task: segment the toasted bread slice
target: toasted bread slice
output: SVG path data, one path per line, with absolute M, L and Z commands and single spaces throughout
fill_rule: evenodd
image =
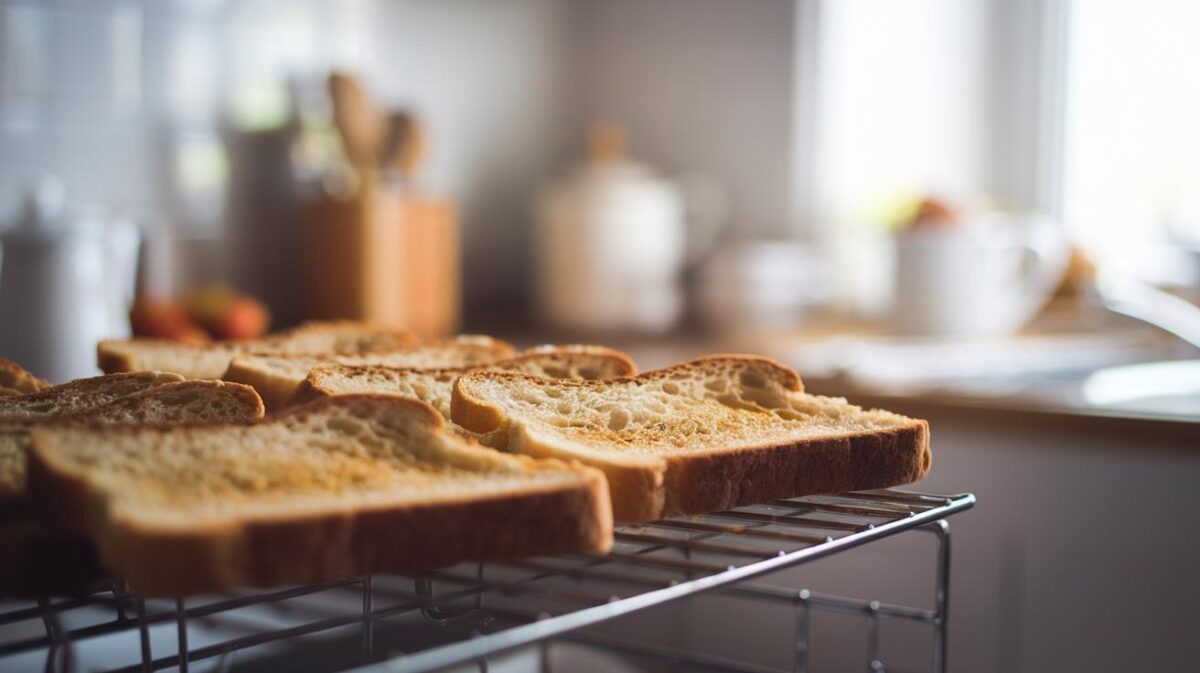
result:
M 106 428 L 98 426 L 44 426 L 34 430 L 30 456 L 31 492 L 55 519 L 86 529 L 97 543 L 104 561 L 143 594 L 178 596 L 245 586 L 272 586 L 361 573 L 418 571 L 470 559 L 502 559 L 534 554 L 607 551 L 611 543 L 611 513 L 603 473 L 582 466 L 502 454 L 448 432 L 440 415 L 425 403 L 388 396 L 342 396 L 297 407 L 257 424 L 180 428 Z
M 573 380 L 586 380 L 628 377 L 636 374 L 636 366 L 629 356 L 619 351 L 598 346 L 537 347 L 511 358 L 494 362 L 481 367 L 469 366 L 432 369 L 401 368 L 386 366 L 363 366 L 323 365 L 311 371 L 295 398 L 296 403 L 318 398 L 346 394 L 371 393 L 396 395 L 420 400 L 429 404 L 449 420 L 453 385 L 459 376 L 474 369 L 487 368 L 520 372 L 543 377 Z
M 96 558 L 94 548 L 85 538 L 55 530 L 27 511 L 25 493 L 26 460 L 30 432 L 41 420 L 27 417 L 0 423 L 0 482 L 6 506 L 0 519 L 0 594 L 23 596 L 87 591 L 92 583 L 106 575 Z M 247 386 L 216 381 L 176 381 L 119 398 L 103 405 L 52 416 L 56 420 L 72 419 L 100 424 L 155 423 L 160 424 L 250 421 L 263 417 L 264 408 L 257 394 Z
M 223 375 L 222 379 L 248 384 L 258 390 L 268 408 L 274 410 L 284 406 L 295 394 L 311 370 L 323 364 L 364 365 L 383 365 L 397 367 L 433 368 L 485 364 L 511 356 L 515 352 L 511 344 L 486 336 L 462 335 L 457 337 L 401 350 L 372 353 L 315 355 L 245 355 L 234 358 Z
M 36 376 L 14 362 L 0 358 L 0 396 L 18 395 L 36 392 L 51 387 L 50 383 Z
M 180 375 L 158 372 L 137 372 L 80 379 L 32 393 L 12 396 L 0 397 L 0 513 L 13 506 L 13 499 L 19 499 L 24 491 L 25 469 L 25 445 L 29 429 L 39 421 L 58 416 L 74 414 L 110 403 L 120 398 L 182 380 Z
M 713 356 L 622 380 L 581 382 L 542 379 L 523 374 L 490 370 L 464 374 L 455 384 L 451 405 L 453 421 L 473 432 L 484 433 L 496 447 L 537 456 L 575 459 L 606 471 L 617 521 L 646 521 L 665 515 L 703 513 L 784 497 L 892 486 L 921 479 L 931 466 L 927 423 L 884 411 L 860 409 L 841 399 L 805 394 L 796 372 L 770 359 L 748 356 Z
M 190 379 L 217 379 L 226 371 L 231 360 L 238 355 L 253 353 L 276 354 L 344 354 L 387 351 L 410 347 L 416 343 L 410 332 L 399 328 L 347 321 L 343 322 L 313 322 L 259 339 L 226 341 L 203 344 L 187 344 L 161 339 L 102 340 L 98 346 L 98 366 L 106 373 L 152 370 L 176 372 Z
M 22 418 L 35 419 L 77 412 L 86 409 L 103 405 L 119 398 L 166 384 L 185 380 L 179 374 L 161 372 L 137 372 L 85 378 L 54 386 L 36 392 L 13 396 L 0 397 L 0 420 L 14 420 Z
M 167 423 L 251 420 L 264 416 L 263 404 L 254 390 L 247 386 L 217 381 L 179 381 L 176 375 L 155 374 L 165 381 L 160 385 L 130 392 L 122 397 L 115 394 L 121 390 L 129 390 L 114 383 L 105 387 L 104 380 L 121 378 L 127 383 L 132 377 L 142 383 L 152 380 L 148 372 L 100 377 L 54 387 L 49 391 L 37 394 L 3 399 L 7 403 L 37 396 L 53 398 L 53 393 L 78 383 L 90 383 L 87 401 L 104 401 L 96 404 L 87 404 L 82 396 L 63 396 L 53 411 L 35 414 L 0 416 L 0 504 L 8 504 L 9 499 L 22 497 L 25 490 L 25 468 L 28 434 L 33 427 L 52 420 L 75 419 L 89 419 L 99 423 Z M 31 412 L 28 406 L 22 411 Z

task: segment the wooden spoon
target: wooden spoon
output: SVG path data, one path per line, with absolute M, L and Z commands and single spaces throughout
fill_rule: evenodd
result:
M 415 116 L 405 111 L 393 112 L 388 121 L 387 133 L 380 161 L 384 170 L 395 170 L 406 183 L 412 183 L 423 159 L 425 148 L 424 134 Z
M 383 118 L 357 79 L 351 75 L 335 72 L 330 75 L 329 87 L 334 106 L 334 122 L 341 136 L 344 150 L 350 162 L 358 171 L 363 179 L 374 170 L 383 140 L 384 130 Z

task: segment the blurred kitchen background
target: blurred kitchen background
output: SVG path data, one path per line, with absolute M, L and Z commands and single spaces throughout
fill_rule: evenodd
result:
M 462 331 L 494 333 L 517 342 L 602 341 L 630 350 L 647 369 L 715 349 L 768 353 L 800 369 L 808 388 L 929 417 L 934 427 L 935 470 L 922 488 L 977 492 L 981 505 L 962 519 L 954 578 L 951 660 L 957 670 L 1182 670 L 1191 664 L 1199 501 L 1200 276 L 1200 5 L 1188 1 L 954 0 L 325 0 L 0 0 L 0 353 L 56 380 L 90 373 L 95 339 L 134 332 L 190 339 L 244 336 L 314 318 L 363 318 L 407 324 L 426 336 Z M 729 646 L 749 651 L 758 630 Z

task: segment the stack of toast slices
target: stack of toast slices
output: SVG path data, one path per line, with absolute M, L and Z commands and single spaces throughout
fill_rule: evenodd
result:
M 165 427 L 185 424 L 249 422 L 263 418 L 263 403 L 251 387 L 217 381 L 186 381 L 179 375 L 156 372 L 140 372 L 83 379 L 33 392 L 0 398 L 0 594 L 20 596 L 84 592 L 107 575 L 89 539 L 52 523 L 33 509 L 28 484 L 28 453 L 31 435 L 38 427 L 50 423 L 84 423 L 99 427 L 123 424 L 153 424 Z
M 0 548 L 1 591 L 21 595 L 69 591 L 99 577 L 120 576 L 144 596 L 182 596 L 247 586 L 266 587 L 376 572 L 417 572 L 465 561 L 570 553 L 604 553 L 611 547 L 614 522 L 642 522 L 803 495 L 895 486 L 920 479 L 930 470 L 929 431 L 924 421 L 806 393 L 796 372 L 766 357 L 715 355 L 641 374 L 627 354 L 599 346 L 543 346 L 522 351 L 491 337 L 467 336 L 420 344 L 404 331 L 359 323 L 315 323 L 257 340 L 197 345 L 138 339 L 100 343 L 99 360 L 107 375 L 51 387 L 13 366 L 0 369 L 0 385 L 16 391 L 0 397 Z

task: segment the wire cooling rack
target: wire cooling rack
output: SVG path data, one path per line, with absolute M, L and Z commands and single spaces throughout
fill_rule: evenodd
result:
M 879 490 L 776 501 L 698 517 L 673 518 L 635 526 L 618 526 L 613 551 L 605 556 L 557 556 L 510 562 L 469 563 L 417 576 L 380 575 L 342 579 L 273 591 L 244 592 L 176 601 L 145 600 L 125 590 L 119 580 L 86 597 L 53 599 L 0 606 L 0 670 L 151 672 L 161 670 L 353 670 L 366 673 L 435 671 L 466 664 L 485 671 L 495 656 L 532 649 L 544 662 L 546 642 L 565 639 L 686 669 L 752 672 L 777 670 L 659 644 L 602 636 L 586 628 L 708 590 L 791 606 L 795 616 L 792 670 L 809 671 L 811 615 L 821 611 L 854 614 L 866 619 L 866 669 L 880 672 L 880 623 L 899 619 L 926 625 L 933 631 L 929 671 L 945 671 L 950 548 L 948 516 L 974 506 L 972 494 L 945 495 Z M 754 578 L 908 530 L 931 532 L 938 549 L 932 610 L 840 597 L 756 583 Z

